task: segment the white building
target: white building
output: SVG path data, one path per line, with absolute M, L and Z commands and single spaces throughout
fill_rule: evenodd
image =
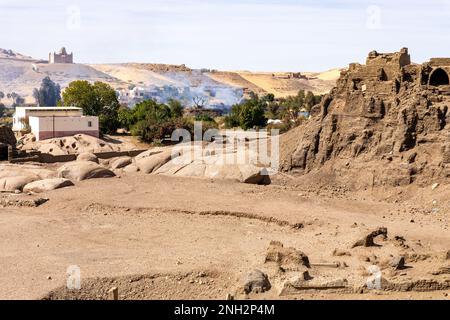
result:
M 58 137 L 71 136 L 77 134 L 84 134 L 99 137 L 99 124 L 98 117 L 92 116 L 83 116 L 82 108 L 70 107 L 17 107 L 13 119 L 13 131 L 30 130 L 35 136 L 37 141 Z

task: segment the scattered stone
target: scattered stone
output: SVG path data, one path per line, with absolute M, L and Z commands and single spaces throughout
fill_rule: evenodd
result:
M 261 293 L 267 291 L 271 289 L 271 285 L 268 278 L 267 274 L 266 274 L 259 270 L 255 270 L 249 273 L 248 273 L 245 279 L 244 284 L 244 293 L 248 294 L 253 292 L 254 293 Z
M 348 283 L 347 279 L 338 279 L 330 281 L 324 280 L 325 279 L 316 278 L 313 280 L 305 280 L 301 277 L 297 276 L 287 281 L 283 284 L 283 288 L 280 293 L 280 296 L 298 294 L 302 291 L 309 290 L 333 290 L 344 289 L 348 288 Z
M 342 265 L 341 264 L 336 262 L 334 263 L 311 263 L 311 266 L 316 267 L 325 267 L 334 268 L 338 268 Z
M 410 164 L 414 163 L 416 160 L 417 154 L 418 153 L 414 152 L 413 153 L 409 155 L 407 162 Z
M 285 248 L 281 242 L 275 241 L 271 241 L 268 249 L 266 254 L 265 263 L 272 262 L 277 263 L 279 267 L 283 268 L 285 270 L 298 270 L 298 268 L 302 266 L 310 269 L 310 264 L 308 256 L 302 252 L 294 248 Z
M 445 258 L 446 260 L 450 260 L 450 250 L 446 252 Z
M 399 257 L 395 257 L 390 261 L 389 265 L 395 269 L 396 270 L 403 270 L 405 267 L 405 258 L 402 256 L 397 256 Z
M 438 183 L 436 183 L 432 185 L 432 189 L 433 191 L 439 187 L 441 185 Z
M 225 301 L 226 299 L 226 301 L 230 301 L 234 300 L 234 296 L 229 293 L 226 295 Z
M 440 268 L 436 271 L 432 272 L 433 275 L 450 275 L 450 266 L 445 266 Z
M 334 256 L 340 256 L 338 257 L 345 256 L 351 256 L 351 253 L 347 251 L 343 250 L 335 249 L 334 250 L 332 254 Z
M 404 237 L 400 236 L 395 236 L 394 239 L 396 242 L 396 244 L 404 249 L 408 249 L 410 248 L 406 243 L 406 239 Z
M 381 235 L 382 236 L 386 239 L 387 239 L 388 230 L 384 227 L 381 227 L 365 236 L 360 240 L 359 240 L 351 247 L 353 248 L 361 246 L 366 247 L 380 246 L 374 243 L 374 238 L 375 238 Z
M 0 207 L 38 207 L 43 204 L 50 200 L 47 198 L 27 199 L 10 199 L 0 198 Z
M 313 279 L 313 277 L 308 273 L 310 272 L 306 270 L 306 271 L 301 272 L 300 276 L 299 277 L 303 279 L 305 281 L 309 281 Z
M 108 299 L 111 300 L 118 300 L 118 288 L 116 287 L 111 288 L 108 292 Z

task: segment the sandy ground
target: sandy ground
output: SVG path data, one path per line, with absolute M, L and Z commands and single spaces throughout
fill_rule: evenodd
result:
M 408 269 L 396 272 L 387 269 L 382 273 L 396 283 L 428 278 L 443 282 L 450 276 L 431 276 L 431 271 L 450 264 L 442 257 L 450 248 L 447 201 L 450 190 L 441 186 L 439 192 L 428 189 L 394 190 L 376 190 L 372 192 L 350 193 L 301 187 L 292 181 L 281 181 L 279 185 L 262 186 L 184 178 L 131 174 L 126 176 L 104 180 L 100 179 L 81 182 L 73 188 L 62 189 L 38 196 L 50 198 L 48 202 L 36 208 L 0 206 L 0 267 L 1 299 L 71 298 L 104 299 L 111 286 L 119 287 L 121 299 L 223 299 L 229 293 L 236 294 L 246 273 L 256 268 L 270 273 L 270 267 L 264 263 L 267 248 L 273 239 L 303 251 L 313 263 L 344 261 L 348 267 L 339 269 L 318 267 L 312 267 L 310 274 L 323 279 L 346 278 L 353 287 L 363 286 L 368 276 L 364 270 L 370 264 L 364 260 L 374 256 L 381 258 L 402 253 L 409 253 Z M 426 292 L 371 292 L 363 294 L 346 294 L 334 292 L 301 292 L 297 295 L 279 296 L 283 276 L 271 279 L 273 289 L 263 294 L 243 298 L 325 299 L 448 299 L 449 290 Z M 388 227 L 390 241 L 380 241 L 382 247 L 349 249 L 365 230 L 380 226 Z M 80 266 L 82 278 L 82 291 L 69 292 L 64 289 L 67 277 L 66 270 L 71 265 Z M 428 206 L 436 198 L 444 207 L 439 213 L 427 214 Z M 343 257 L 332 256 L 333 249 L 348 250 L 352 255 Z M 405 240 L 401 248 L 393 239 L 395 235 L 403 236 Z M 19 195 L 1 195 L 5 197 L 33 198 L 37 196 Z

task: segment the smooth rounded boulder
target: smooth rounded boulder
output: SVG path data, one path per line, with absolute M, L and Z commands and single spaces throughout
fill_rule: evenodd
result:
M 88 161 L 93 162 L 98 164 L 99 162 L 98 157 L 91 153 L 82 153 L 77 156 L 77 161 Z
M 162 152 L 161 152 L 145 157 L 136 158 L 136 164 L 140 171 L 146 174 L 149 174 L 155 171 L 168 162 L 172 159 L 172 152 L 171 150 L 167 150 Z
M 71 162 L 64 165 L 58 169 L 58 177 L 78 181 L 97 178 L 107 178 L 115 176 L 114 172 L 99 165 L 93 162 L 87 161 L 74 161 L 76 162 Z
M 135 164 L 131 164 L 129 165 L 124 168 L 123 169 L 124 172 L 129 173 L 135 173 L 139 171 L 139 169 Z
M 63 178 L 55 178 L 53 179 L 48 179 L 36 181 L 32 182 L 28 184 L 23 188 L 23 192 L 27 192 L 40 193 L 54 190 L 67 187 L 74 186 L 74 185 L 70 180 Z
M 110 167 L 112 170 L 121 169 L 126 167 L 132 163 L 132 158 L 130 157 L 124 156 L 126 157 L 120 157 L 115 159 L 110 162 Z
M 29 175 L 27 176 L 16 176 L 0 178 L 0 191 L 7 192 L 13 192 L 17 190 L 18 190 L 22 191 L 25 185 L 26 185 L 30 183 L 39 179 L 40 178 L 34 175 Z

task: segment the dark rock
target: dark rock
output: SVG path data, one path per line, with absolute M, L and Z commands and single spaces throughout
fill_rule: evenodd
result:
M 244 291 L 246 294 L 253 293 L 261 293 L 267 291 L 271 289 L 271 285 L 268 278 L 267 274 L 266 274 L 259 270 L 255 270 L 247 274 L 244 283 Z
M 390 266 L 394 268 L 396 270 L 403 270 L 405 267 L 405 258 L 402 256 L 397 256 L 399 257 L 394 257 L 390 262 Z
M 383 227 L 381 227 L 365 236 L 361 239 L 356 242 L 352 247 L 353 248 L 361 246 L 366 247 L 370 247 L 377 246 L 377 244 L 375 244 L 374 239 L 375 238 L 381 235 L 382 236 L 386 239 L 388 233 L 387 228 Z

